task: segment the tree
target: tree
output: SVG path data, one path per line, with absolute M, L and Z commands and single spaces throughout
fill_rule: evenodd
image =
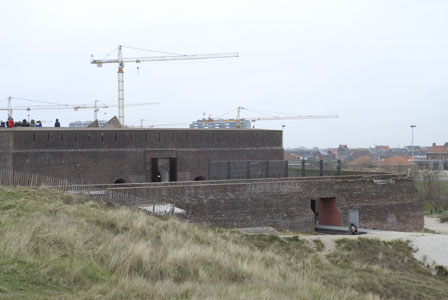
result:
M 448 191 L 446 185 L 444 181 L 439 180 L 438 173 L 432 170 L 425 170 L 421 172 L 423 182 L 423 186 L 419 193 L 423 196 L 424 201 L 430 203 L 431 207 L 437 212 L 439 212 L 448 208 Z

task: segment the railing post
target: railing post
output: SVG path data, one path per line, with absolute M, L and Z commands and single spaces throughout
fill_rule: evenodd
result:
M 249 179 L 251 178 L 251 168 L 250 161 L 247 161 L 246 164 L 246 178 Z
M 320 160 L 320 176 L 323 176 L 323 160 Z
M 288 160 L 284 161 L 284 177 L 288 177 L 289 174 L 288 173 L 289 169 L 288 171 L 288 161 L 286 161 Z
M 270 178 L 270 162 L 268 159 L 265 164 L 265 178 Z
M 208 165 L 208 180 L 211 180 L 211 163 L 209 160 Z
M 341 160 L 337 160 L 337 176 L 340 176 L 341 174 Z
M 227 179 L 230 180 L 231 178 L 231 163 L 229 160 L 227 163 L 227 169 L 226 167 L 227 171 L 226 169 L 227 173 Z
M 301 176 L 304 177 L 306 176 L 305 164 L 305 160 L 303 159 L 302 158 L 301 165 Z

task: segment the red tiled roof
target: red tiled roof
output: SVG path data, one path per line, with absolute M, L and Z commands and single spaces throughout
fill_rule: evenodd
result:
M 381 150 L 388 151 L 390 150 L 389 146 L 378 145 L 374 148 L 377 150 Z
M 296 160 L 297 158 L 296 156 L 291 154 L 291 153 L 284 151 L 284 160 Z
M 331 152 L 333 155 L 338 156 L 338 149 L 332 149 L 328 152 Z
M 412 162 L 408 160 L 409 159 L 401 156 L 394 156 L 386 159 L 379 164 L 382 166 L 412 166 L 416 164 Z
M 353 151 L 350 156 L 350 160 L 354 160 L 360 157 L 365 156 L 371 156 L 371 153 L 369 149 L 361 148 Z
M 429 149 L 428 153 L 448 153 L 448 147 L 444 146 L 433 146 Z
M 372 158 L 368 156 L 362 156 L 348 163 L 348 165 L 353 166 L 372 166 L 376 164 L 376 161 Z

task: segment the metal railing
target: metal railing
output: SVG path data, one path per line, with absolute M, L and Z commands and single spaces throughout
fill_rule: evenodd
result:
M 336 176 L 345 175 L 362 175 L 377 172 L 377 170 L 357 170 L 346 168 L 340 160 L 333 160 L 329 161 L 323 160 L 291 160 L 287 161 L 283 160 L 244 160 L 239 161 L 210 161 L 208 167 L 208 180 L 225 180 L 244 179 L 267 178 L 294 177 Z
M 166 215 L 170 214 L 183 213 L 183 211 L 176 207 L 171 203 L 163 202 L 156 202 L 149 197 L 143 197 L 132 194 L 114 190 L 113 188 L 121 185 L 91 184 L 76 184 L 67 179 L 40 175 L 24 172 L 15 171 L 10 169 L 0 169 L 0 185 L 4 186 L 27 187 L 35 189 L 45 189 L 54 190 L 73 195 L 77 195 L 84 198 L 88 201 L 103 201 L 114 204 L 133 208 L 137 208 L 149 213 L 156 215 Z

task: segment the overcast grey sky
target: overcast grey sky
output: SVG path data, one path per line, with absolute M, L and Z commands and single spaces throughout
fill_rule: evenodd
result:
M 23 1 L 3 1 L 0 13 L 1 66 L 0 77 L 0 106 L 7 107 L 5 99 L 9 96 L 70 104 L 87 104 L 99 99 L 102 103 L 117 104 L 117 65 L 108 65 L 98 68 L 90 64 L 90 54 L 101 59 L 119 45 L 186 54 L 239 51 L 240 58 L 214 60 L 141 63 L 139 73 L 134 63 L 125 65 L 125 103 L 148 102 L 162 102 L 157 106 L 126 108 L 126 125 L 139 125 L 142 118 L 149 121 L 145 123 L 188 122 L 202 117 L 203 112 L 216 117 L 239 106 L 259 110 L 299 114 L 340 114 L 340 119 L 277 121 L 256 122 L 256 128 L 280 129 L 285 124 L 285 147 L 306 146 L 334 147 L 345 143 L 352 147 L 364 147 L 376 145 L 404 146 L 410 144 L 411 136 L 410 124 L 416 124 L 414 144 L 427 145 L 448 141 L 447 121 L 448 107 L 448 0 L 298 1 L 245 0 L 139 1 L 134 0 L 120 1 L 60 1 L 55 0 Z M 58 116 L 66 127 L 71 120 L 93 120 L 93 109 L 75 112 L 70 110 L 50 111 L 31 111 L 31 118 L 53 121 Z M 117 114 L 117 108 L 100 110 L 100 119 L 108 119 Z M 126 49 L 124 56 L 153 55 Z M 16 111 L 13 117 L 22 119 L 27 117 L 26 112 Z M 38 103 L 14 102 L 14 105 L 38 105 Z M 255 116 L 255 112 L 244 112 L 243 116 Z M 6 112 L 1 112 L 0 119 L 6 119 Z

